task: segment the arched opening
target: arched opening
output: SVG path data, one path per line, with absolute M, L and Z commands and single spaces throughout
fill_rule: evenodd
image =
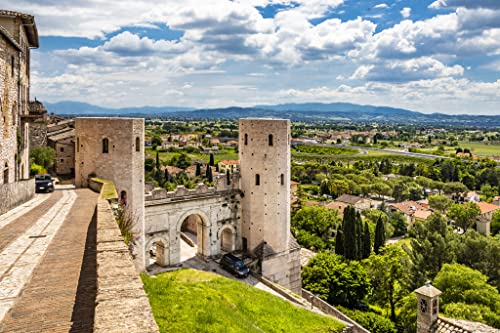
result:
M 147 249 L 147 253 L 146 258 L 149 258 L 146 262 L 148 266 L 156 264 L 163 267 L 168 266 L 169 262 L 168 263 L 167 243 L 163 240 L 158 240 L 158 239 L 149 243 Z
M 102 153 L 109 153 L 109 140 L 108 138 L 104 138 L 102 141 Z
M 205 238 L 207 237 L 206 232 L 204 232 L 204 225 L 203 220 L 201 216 L 197 214 L 191 214 L 184 219 L 181 226 L 180 231 L 180 262 L 186 261 L 194 257 L 198 254 L 205 256 L 209 255 L 206 249 L 205 243 L 208 243 Z
M 230 227 L 227 227 L 222 230 L 220 235 L 221 249 L 223 251 L 231 252 L 235 250 L 235 235 L 233 231 Z
M 119 197 L 119 201 L 123 206 L 127 206 L 128 201 L 127 196 L 127 192 L 124 190 L 123 189 L 120 193 Z

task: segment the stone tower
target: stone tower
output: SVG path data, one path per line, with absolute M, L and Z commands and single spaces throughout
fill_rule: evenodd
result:
M 290 175 L 291 161 L 290 142 L 291 126 L 289 120 L 277 119 L 239 119 L 239 152 L 241 179 L 241 189 L 243 193 L 242 204 L 242 249 L 253 255 L 261 258 L 262 275 L 294 291 L 300 291 L 300 249 L 290 234 Z
M 77 187 L 87 187 L 89 176 L 95 175 L 100 178 L 113 181 L 121 201 L 126 203 L 127 209 L 132 215 L 135 221 L 133 231 L 136 236 L 136 243 L 138 258 L 136 263 L 139 268 L 145 268 L 144 244 L 144 118 L 106 118 L 97 117 L 93 118 L 75 118 L 75 183 Z
M 439 296 L 441 295 L 441 291 L 431 285 L 430 282 L 426 282 L 426 284 L 415 291 L 417 298 L 417 305 L 418 309 L 417 314 L 417 333 L 427 333 L 431 331 L 431 326 L 438 320 L 439 308 Z

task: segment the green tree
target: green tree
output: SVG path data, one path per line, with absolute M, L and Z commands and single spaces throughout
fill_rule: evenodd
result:
M 209 165 L 211 166 L 215 166 L 214 160 L 214 156 L 212 152 L 210 155 Z
M 163 142 L 161 137 L 160 136 L 155 134 L 156 135 L 153 135 L 151 142 L 153 150 L 157 150 L 155 149 L 159 146 L 162 146 Z
M 370 299 L 375 303 L 383 307 L 389 306 L 391 313 L 391 320 L 396 321 L 396 307 L 398 303 L 407 293 L 404 287 L 407 276 L 408 260 L 408 255 L 399 246 L 387 246 L 382 249 L 379 255 L 372 254 L 367 261 L 368 267 L 368 272 L 373 289 Z
M 364 223 L 363 240 L 362 256 L 361 257 L 362 259 L 367 258 L 370 256 L 371 252 L 371 237 L 370 230 L 368 224 L 369 223 Z
M 47 170 L 53 166 L 55 162 L 56 157 L 56 153 L 54 149 L 50 147 L 34 147 L 30 149 L 30 159 L 31 163 L 34 163 L 41 166 L 45 169 Z
M 156 162 L 155 166 L 157 170 L 160 170 L 161 165 L 160 164 L 159 152 L 157 150 L 156 155 Z
M 196 177 L 200 177 L 201 175 L 201 167 L 200 163 L 196 163 L 196 168 L 195 175 Z
M 340 219 L 336 210 L 330 210 L 323 207 L 314 207 L 304 207 L 296 212 L 292 217 L 291 222 L 291 229 L 293 234 L 301 246 L 305 248 L 313 248 L 318 251 L 321 250 L 334 250 L 334 230 L 340 225 Z
M 213 178 L 212 169 L 210 165 L 207 165 L 205 177 L 209 183 L 212 183 L 213 182 Z
M 335 253 L 339 255 L 344 255 L 344 244 L 343 233 L 342 228 L 338 228 L 337 230 L 335 242 Z
M 465 231 L 471 226 L 479 214 L 480 210 L 479 206 L 473 202 L 469 202 L 462 204 L 453 204 L 449 209 L 447 213 L 448 217 L 454 220 L 457 226 L 461 228 Z
M 449 183 L 445 183 L 443 187 L 443 189 L 444 193 L 448 194 L 452 194 L 459 195 L 468 191 L 468 188 L 463 184 L 459 182 L 453 182 Z
M 500 210 L 498 210 L 493 213 L 490 227 L 490 231 L 492 236 L 494 236 L 500 233 Z
M 323 252 L 312 258 L 302 271 L 302 282 L 304 289 L 308 290 L 317 295 L 324 300 L 333 305 L 342 305 L 348 307 L 353 307 L 370 293 L 371 289 L 369 279 L 366 272 L 359 262 L 355 261 L 345 262 L 341 256 L 335 254 Z
M 377 222 L 375 231 L 374 248 L 374 253 L 379 254 L 381 248 L 385 246 L 386 237 L 384 224 L 381 217 L 380 216 Z
M 381 315 L 374 312 L 355 310 L 351 310 L 344 308 L 340 310 L 363 327 L 371 332 L 382 333 L 396 333 L 397 331 L 394 323 L 387 318 Z
M 359 236 L 357 225 L 357 218 L 355 209 L 351 206 L 349 206 L 344 209 L 343 223 L 344 253 L 344 257 L 351 260 L 355 260 L 359 259 Z
M 500 328 L 500 296 L 497 289 L 487 283 L 487 277 L 478 271 L 468 267 L 458 264 L 445 264 L 434 280 L 434 285 L 443 292 L 441 299 L 441 309 L 445 315 L 452 317 L 482 322 L 496 328 Z
M 428 197 L 429 205 L 430 207 L 439 211 L 444 214 L 453 203 L 453 201 L 447 197 L 446 196 L 436 195 L 432 195 Z

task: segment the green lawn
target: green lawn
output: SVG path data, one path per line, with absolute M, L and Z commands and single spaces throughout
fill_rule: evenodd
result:
M 461 148 L 469 148 L 473 153 L 474 154 L 480 156 L 500 156 L 500 145 L 486 144 L 487 143 L 477 142 L 470 142 L 460 141 L 459 144 Z
M 345 148 L 333 147 L 320 146 L 310 145 L 303 145 L 296 148 L 292 148 L 292 152 L 295 153 L 317 154 L 320 155 L 349 155 L 358 154 L 361 152 L 356 149 Z
M 165 273 L 152 277 L 144 274 L 141 276 L 152 307 L 153 313 L 161 332 L 206 333 L 210 332 L 245 333 L 277 332 L 298 333 L 328 333 L 341 332 L 343 325 L 329 317 L 316 314 L 296 307 L 280 298 L 246 284 L 211 273 L 188 269 Z

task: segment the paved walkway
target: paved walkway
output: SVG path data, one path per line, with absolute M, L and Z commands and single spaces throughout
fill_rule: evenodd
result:
M 96 290 L 95 243 L 95 226 L 94 213 L 98 195 L 86 189 L 77 190 L 65 188 L 46 195 L 42 200 L 18 209 L 16 214 L 8 212 L 10 217 L 0 216 L 0 272 L 0 332 L 92 332 L 95 295 Z M 4 223 L 8 218 L 10 223 Z

